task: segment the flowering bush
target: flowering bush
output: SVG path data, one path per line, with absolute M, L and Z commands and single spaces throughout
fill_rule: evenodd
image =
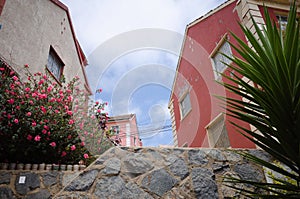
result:
M 105 130 L 106 114 L 103 114 L 104 104 L 98 103 L 87 109 L 87 94 L 79 88 L 79 78 L 75 77 L 70 82 L 59 84 L 53 80 L 51 75 L 47 73 L 43 74 L 39 72 L 34 74 L 30 73 L 26 64 L 25 67 L 27 80 L 21 82 L 17 74 L 12 71 L 6 72 L 7 71 L 4 63 L 0 63 L 0 70 L 1 74 L 0 85 L 0 162 L 7 162 L 38 163 L 56 163 L 73 164 L 83 160 L 85 162 L 92 158 L 92 153 L 88 149 L 89 142 L 94 139 L 96 134 L 100 139 Z M 98 146 L 92 146 L 97 149 L 106 139 L 101 139 L 99 143 L 97 139 Z

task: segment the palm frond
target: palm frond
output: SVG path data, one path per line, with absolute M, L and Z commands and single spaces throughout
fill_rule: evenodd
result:
M 267 9 L 264 10 L 265 14 L 265 26 L 260 28 L 252 18 L 256 34 L 255 36 L 250 29 L 240 25 L 250 45 L 233 33 L 231 34 L 238 44 L 229 43 L 231 46 L 240 56 L 227 56 L 233 63 L 227 66 L 234 72 L 229 76 L 222 74 L 230 83 L 220 83 L 228 90 L 241 98 L 224 98 L 220 97 L 226 104 L 227 114 L 232 117 L 248 123 L 258 130 L 252 131 L 246 128 L 234 124 L 241 134 L 242 134 L 268 153 L 276 160 L 285 166 L 283 168 L 271 162 L 266 161 L 247 153 L 241 153 L 240 155 L 257 164 L 292 179 L 294 183 L 289 182 L 282 178 L 274 177 L 270 178 L 277 183 L 255 182 L 233 178 L 226 179 L 226 182 L 234 183 L 227 186 L 241 191 L 249 197 L 258 198 L 295 198 L 300 197 L 300 51 L 299 24 L 297 20 L 297 8 L 295 3 L 291 4 L 286 31 L 284 36 L 279 29 L 268 13 Z M 235 186 L 236 183 L 244 183 L 257 188 L 252 190 Z M 245 81 L 243 77 L 250 80 L 253 84 Z M 262 193 L 256 191 L 259 189 L 263 191 Z

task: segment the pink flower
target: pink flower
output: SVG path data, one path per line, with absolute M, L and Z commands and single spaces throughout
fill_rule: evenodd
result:
M 19 120 L 18 119 L 14 119 L 14 123 L 18 124 L 19 122 Z
M 0 68 L 0 71 L 4 71 L 6 69 L 4 68 Z
M 47 130 L 43 129 L 42 132 L 44 134 L 48 133 L 47 132 Z
M 51 84 L 47 89 L 48 92 L 51 92 L 53 88 L 53 86 Z
M 65 91 L 70 94 L 72 92 L 70 91 L 72 90 L 68 89 Z
M 20 106 L 16 106 L 16 109 L 19 110 L 20 110 Z
M 68 102 L 69 100 L 70 102 L 74 99 L 73 98 L 72 96 L 68 96 L 67 100 L 68 98 Z
M 89 155 L 87 154 L 85 154 L 83 155 L 85 159 L 88 159 L 89 157 Z
M 69 148 L 73 151 L 76 150 L 76 146 L 74 145 L 73 145 Z
M 101 110 L 99 109 L 96 111 L 99 113 L 101 113 Z
M 25 90 L 27 92 L 29 92 L 31 89 L 28 87 L 26 87 Z
M 50 146 L 55 147 L 56 145 L 56 143 L 55 142 L 51 142 L 50 145 Z
M 84 125 L 83 121 L 81 124 L 80 122 L 80 129 L 82 130 L 84 126 Z
M 63 157 L 67 155 L 67 154 L 64 150 L 61 154 L 61 157 Z
M 32 100 L 29 101 L 29 102 L 32 106 L 34 104 Z
M 70 135 L 69 134 L 67 138 L 70 139 L 73 137 Z
M 16 76 L 14 76 L 12 77 L 14 81 L 18 81 L 18 77 Z
M 11 71 L 10 74 L 11 75 L 15 74 L 15 72 L 13 71 Z
M 49 130 L 49 127 L 46 125 L 44 125 L 44 129 Z
M 36 122 L 32 122 L 32 126 L 34 127 L 38 124 Z
M 41 79 L 38 84 L 40 85 L 44 83 L 44 81 L 45 80 Z
M 81 142 L 81 146 L 85 146 L 85 142 Z
M 74 124 L 74 120 L 70 119 L 69 121 L 69 125 L 70 125 Z
M 27 140 L 31 141 L 33 137 L 29 134 L 28 133 Z
M 38 95 L 36 93 L 32 93 L 32 97 L 36 97 Z
M 10 119 L 11 119 L 12 116 L 9 114 L 7 114 L 7 118 Z
M 42 106 L 40 107 L 43 113 L 46 113 L 47 111 L 45 107 Z
M 27 64 L 25 64 L 24 67 L 27 68 L 30 66 Z
M 47 98 L 47 94 L 39 94 L 39 98 L 42 99 L 46 99 Z
M 9 104 L 13 104 L 14 103 L 14 99 L 9 99 L 8 102 Z
M 36 141 L 40 141 L 41 137 L 38 135 L 36 136 L 35 136 L 34 140 Z
M 45 75 L 43 75 L 43 78 L 46 80 L 49 78 Z
M 33 114 L 30 112 L 28 112 L 25 114 L 29 117 Z
M 73 114 L 72 111 L 67 111 L 68 116 L 69 115 L 72 115 Z
M 79 79 L 79 76 L 77 75 L 76 74 L 75 79 Z

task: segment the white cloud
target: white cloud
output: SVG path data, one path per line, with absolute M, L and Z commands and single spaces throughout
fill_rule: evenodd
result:
M 82 44 L 86 53 L 92 52 L 97 46 L 116 35 L 129 31 L 142 28 L 157 28 L 175 31 L 183 34 L 186 24 L 201 16 L 225 0 L 204 1 L 194 0 L 138 0 L 88 0 L 61 0 L 69 7 L 73 19 L 77 35 L 81 44 Z
M 171 91 L 175 70 L 177 63 L 177 57 L 180 51 L 184 32 L 186 25 L 215 7 L 226 0 L 219 0 L 204 1 L 194 0 L 100 0 L 60 0 L 68 6 L 71 13 L 76 34 L 81 45 L 88 58 L 90 64 L 87 68 L 87 72 L 92 91 L 94 91 L 100 87 L 104 88 L 104 93 L 110 95 L 111 100 L 107 109 L 110 115 L 133 113 L 140 115 L 148 114 L 152 120 L 152 129 L 155 124 L 170 118 L 169 111 L 167 108 L 168 99 L 162 99 L 153 103 L 149 110 L 144 110 L 145 100 L 143 104 L 136 104 L 133 108 L 129 105 L 134 92 L 145 85 L 154 84 L 160 85 Z M 165 132 L 157 133 L 148 135 L 154 139 L 148 139 L 146 145 L 157 145 L 157 142 L 170 143 L 164 139 L 172 139 L 170 132 L 164 133 Z

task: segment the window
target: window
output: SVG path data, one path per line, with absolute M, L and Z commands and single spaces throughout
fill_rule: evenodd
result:
M 287 16 L 277 15 L 276 17 L 278 21 L 279 27 L 284 37 L 285 33 L 287 24 Z
M 118 135 L 120 132 L 120 127 L 118 126 L 111 126 L 111 128 L 110 128 L 112 132 L 116 135 Z
M 217 148 L 222 147 L 220 148 L 225 148 L 230 147 L 230 144 L 228 135 L 223 114 L 221 113 L 212 121 L 206 127 L 210 147 Z
M 63 71 L 64 64 L 63 63 L 57 54 L 51 46 L 50 49 L 48 59 L 47 68 L 58 81 L 60 82 Z
M 184 94 L 184 96 L 180 102 L 181 118 L 182 119 L 190 112 L 191 108 L 191 105 L 190 96 L 188 92 L 185 96 Z
M 287 16 L 276 15 L 278 16 L 276 16 L 277 18 L 280 30 L 285 31 L 286 30 L 287 22 Z
M 221 75 L 222 71 L 223 73 L 227 67 L 226 63 L 227 64 L 231 64 L 231 60 L 225 56 L 223 55 L 225 54 L 230 57 L 232 57 L 232 53 L 230 45 L 227 41 L 223 41 L 226 39 L 224 37 L 221 41 L 222 45 L 216 47 L 218 48 L 211 57 L 213 61 L 213 65 L 214 69 L 215 79 L 219 79 Z

